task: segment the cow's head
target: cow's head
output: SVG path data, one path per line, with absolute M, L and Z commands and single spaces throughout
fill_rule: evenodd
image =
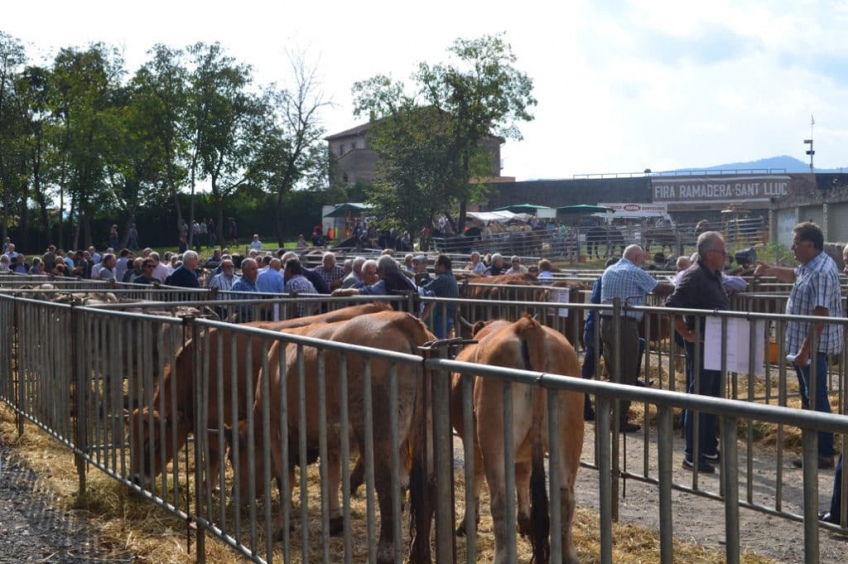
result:
M 128 431 L 127 442 L 130 446 L 130 475 L 132 480 L 139 485 L 150 483 L 174 457 L 175 453 L 179 451 L 185 443 L 192 426 L 191 418 L 180 410 L 163 417 L 158 411 L 146 406 L 140 409 L 136 409 L 131 413 L 125 410 L 125 420 Z M 176 428 L 176 442 L 174 438 L 174 428 Z
M 249 483 L 251 469 L 249 464 L 250 460 L 249 453 L 247 422 L 243 420 L 234 428 L 224 424 L 224 435 L 227 447 L 227 458 L 233 468 L 234 476 L 232 496 L 238 494 L 242 503 L 246 503 L 250 500 Z M 263 457 L 255 457 L 253 468 L 254 482 L 258 498 L 261 487 L 263 476 L 263 466 L 260 462 Z M 257 448 L 261 448 L 261 441 L 257 441 Z

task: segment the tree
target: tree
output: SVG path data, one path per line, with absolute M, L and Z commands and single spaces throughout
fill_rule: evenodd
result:
M 116 50 L 97 42 L 84 51 L 71 48 L 62 48 L 55 58 L 53 70 L 53 86 L 51 90 L 55 118 L 62 124 L 64 136 L 61 149 L 65 155 L 61 189 L 66 188 L 71 197 L 72 206 L 71 213 L 77 217 L 73 246 L 78 247 L 82 235 L 85 246 L 92 243 L 91 220 L 98 209 L 105 188 L 106 172 L 105 159 L 116 133 L 108 113 L 113 102 L 112 96 L 124 72 L 123 61 Z
M 182 219 L 182 209 L 178 195 L 187 175 L 184 164 L 187 158 L 188 144 L 187 118 L 188 108 L 188 71 L 185 64 L 185 55 L 184 51 L 157 44 L 149 52 L 152 56 L 151 60 L 141 67 L 131 82 L 139 109 L 148 121 L 152 138 L 159 144 L 161 156 L 160 163 L 164 168 L 160 175 L 160 181 L 173 201 L 176 212 L 176 222 L 178 226 Z
M 18 161 L 20 156 L 19 136 L 21 132 L 17 114 L 14 110 L 15 100 L 15 92 L 14 85 L 19 69 L 26 59 L 24 49 L 19 40 L 4 32 L 0 31 L 0 188 L 3 192 L 3 208 L 2 237 L 4 241 L 7 236 L 11 209 L 14 200 L 13 189 L 19 185 L 19 166 L 13 166 L 12 161 Z
M 491 175 L 492 163 L 487 163 L 482 145 L 486 138 L 494 135 L 520 140 L 521 135 L 516 122 L 533 120 L 527 108 L 537 104 L 532 95 L 532 80 L 513 66 L 517 60 L 502 34 L 470 40 L 457 39 L 449 51 L 457 60 L 455 65 L 440 64 L 432 66 L 422 62 L 413 77 L 420 100 L 407 95 L 404 85 L 379 76 L 354 85 L 355 115 L 367 113 L 374 124 L 391 115 L 396 119 L 419 120 L 422 116 L 409 111 L 409 107 L 431 107 L 439 111 L 427 114 L 432 120 L 445 121 L 438 129 L 440 136 L 432 139 L 431 155 L 442 154 L 444 169 L 452 171 L 458 165 L 462 174 L 438 179 L 450 183 L 444 194 L 446 207 L 459 203 L 458 230 L 464 230 L 466 208 L 469 200 L 477 186 L 472 180 Z M 381 146 L 380 158 L 396 162 L 384 166 L 384 171 L 401 172 L 403 168 L 397 158 L 411 155 L 397 146 L 390 154 L 387 148 L 392 139 L 378 140 L 380 136 L 392 135 L 396 128 L 373 127 L 372 146 Z M 380 181 L 385 185 L 397 187 L 399 179 L 383 174 Z M 416 139 L 423 144 L 428 140 L 406 135 L 407 143 Z
M 324 129 L 319 125 L 318 111 L 329 104 L 324 98 L 317 81 L 314 67 L 309 66 L 302 55 L 289 57 L 294 77 L 294 85 L 291 90 L 279 89 L 272 85 L 267 88 L 262 98 L 260 118 L 253 123 L 252 144 L 257 148 L 248 169 L 248 177 L 251 182 L 276 196 L 275 211 L 275 228 L 278 244 L 282 246 L 285 240 L 283 201 L 289 192 L 299 186 L 315 189 L 325 189 L 327 184 L 328 155 L 322 140 Z
M 237 64 L 233 58 L 225 55 L 219 43 L 208 45 L 199 42 L 188 49 L 194 68 L 190 74 L 188 95 L 189 103 L 188 118 L 191 148 L 189 165 L 191 202 L 189 224 L 194 222 L 193 198 L 197 179 L 207 179 L 210 183 L 211 197 L 217 213 L 217 225 L 220 230 L 223 223 L 223 206 L 225 201 L 243 181 L 243 172 L 253 148 L 247 142 L 246 130 L 253 116 L 257 116 L 260 106 L 246 90 L 251 81 L 251 68 L 247 65 Z

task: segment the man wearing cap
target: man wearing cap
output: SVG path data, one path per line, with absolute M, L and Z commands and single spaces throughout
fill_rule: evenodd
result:
M 434 264 L 434 270 L 436 274 L 436 278 L 422 287 L 422 291 L 427 295 L 444 298 L 458 298 L 459 294 L 457 282 L 452 272 L 452 264 L 448 255 L 440 254 Z M 430 318 L 432 322 L 428 322 L 435 336 L 440 339 L 448 338 L 453 327 L 456 314 L 456 304 L 445 302 L 427 302 L 421 317 L 425 322 Z
M 432 280 L 427 270 L 427 256 L 419 254 L 413 257 L 412 261 L 413 271 L 413 275 L 416 285 L 421 286 L 427 284 Z

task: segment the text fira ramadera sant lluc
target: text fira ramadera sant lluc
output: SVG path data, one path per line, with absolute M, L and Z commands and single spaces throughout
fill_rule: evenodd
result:
M 654 186 L 654 198 L 663 200 L 674 199 L 710 199 L 733 198 L 770 198 L 788 195 L 788 182 L 740 182 L 738 183 L 722 183 L 662 184 Z

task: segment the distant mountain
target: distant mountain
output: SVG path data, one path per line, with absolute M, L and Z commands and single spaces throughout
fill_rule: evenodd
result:
M 700 168 L 693 168 L 679 169 L 671 171 L 666 171 L 666 173 L 689 173 L 703 171 L 733 171 L 746 172 L 750 171 L 763 172 L 776 172 L 799 173 L 809 172 L 809 163 L 789 156 L 784 155 L 752 161 L 726 164 Z M 815 172 L 822 173 L 836 173 L 843 172 L 843 168 L 835 169 L 827 169 L 815 168 Z

